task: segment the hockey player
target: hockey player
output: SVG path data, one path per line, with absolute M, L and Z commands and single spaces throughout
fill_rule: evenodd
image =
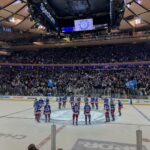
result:
M 123 107 L 123 105 L 121 101 L 119 99 L 118 102 L 118 112 L 120 117 L 122 115 L 121 111 Z
M 98 110 L 98 103 L 99 101 L 97 97 L 94 98 L 94 99 L 96 110 Z
M 39 106 L 41 109 L 44 105 L 44 98 L 40 98 L 39 101 Z
M 105 106 L 109 103 L 109 99 L 108 98 L 104 98 L 104 108 L 105 110 Z
M 95 99 L 94 97 L 91 97 L 91 101 L 90 101 L 92 108 L 93 109 L 94 109 L 94 105 Z
M 49 98 L 47 96 L 46 101 L 45 99 L 46 104 L 49 104 Z
M 72 96 L 71 95 L 70 100 L 71 107 L 73 107 L 74 103 L 74 96 Z
M 60 111 L 62 104 L 62 99 L 64 98 L 60 97 L 57 99 L 58 103 L 58 108 Z
M 87 102 L 84 107 L 84 111 L 85 119 L 85 123 L 87 126 L 87 117 L 89 121 L 89 124 L 91 124 L 91 116 L 90 111 L 91 113 L 91 106 L 87 103 L 89 102 Z
M 105 114 L 106 122 L 110 122 L 110 118 L 109 113 L 110 110 L 109 105 L 107 102 L 105 105 Z
M 77 102 L 80 109 L 81 98 L 82 97 L 78 97 L 77 100 Z
M 79 113 L 79 107 L 77 103 L 76 102 L 72 108 L 73 112 L 73 117 L 72 115 L 73 119 L 73 126 L 74 124 L 76 119 L 76 125 L 78 125 L 78 121 Z
M 45 122 L 48 122 L 46 121 L 50 122 L 50 120 L 51 108 L 49 104 L 50 103 L 46 103 L 46 105 L 44 107 L 44 112 L 45 118 Z
M 84 101 L 85 104 L 89 102 L 89 100 L 87 96 L 86 98 L 85 96 Z
M 35 109 L 36 104 L 37 106 L 38 101 L 38 100 L 39 99 L 35 98 L 33 106 Z
M 56 97 L 56 102 L 60 101 L 59 100 L 59 97 Z
M 63 108 L 66 108 L 66 104 L 67 98 L 65 95 L 62 99 L 63 104 Z
M 111 100 L 110 103 L 110 107 L 111 111 L 110 109 L 111 113 L 112 121 L 115 121 L 115 105 L 113 100 Z
M 39 101 L 37 101 L 34 106 L 35 120 L 38 122 L 40 122 L 41 112 L 41 107 L 39 103 Z

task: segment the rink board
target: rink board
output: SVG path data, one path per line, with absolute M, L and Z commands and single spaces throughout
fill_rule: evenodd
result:
M 36 97 L 37 98 L 47 98 L 47 97 L 39 96 L 0 96 L 0 100 L 20 101 L 34 101 Z M 132 99 L 132 103 L 132 104 L 137 105 L 150 105 L 150 99 Z M 131 99 L 130 101 L 130 99 L 123 99 L 119 98 L 121 99 L 116 98 L 115 101 L 120 100 L 124 103 L 122 104 L 130 104 Z M 58 103 L 56 101 L 56 97 L 48 97 L 50 99 L 50 102 L 54 103 Z M 81 103 L 84 103 L 84 99 L 82 96 L 81 101 Z M 99 103 L 103 103 L 103 101 L 100 97 L 99 99 L 100 99 Z M 70 97 L 67 97 L 67 102 L 69 102 Z

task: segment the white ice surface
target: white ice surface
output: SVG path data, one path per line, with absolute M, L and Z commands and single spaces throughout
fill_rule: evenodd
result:
M 147 118 L 150 118 L 150 106 L 135 106 L 137 109 L 129 105 L 125 105 L 122 113 L 122 117 L 120 117 L 114 122 L 106 124 L 105 123 L 93 125 L 83 126 L 77 126 L 69 125 L 57 124 L 57 129 L 61 128 L 61 130 L 57 132 L 57 148 L 63 148 L 63 150 L 72 150 L 77 141 L 81 139 L 87 140 L 91 140 L 107 142 L 114 142 L 122 144 L 136 144 L 136 129 L 142 129 L 143 133 L 143 139 L 150 139 L 150 122 Z M 9 101 L 0 101 L 0 150 L 27 150 L 27 146 L 31 143 L 38 145 L 40 150 L 50 150 L 51 141 L 49 137 L 51 133 L 51 123 L 45 123 L 43 122 L 39 123 L 35 122 L 33 114 L 33 110 L 32 108 L 33 102 Z M 107 147 L 104 149 L 90 149 L 93 150 L 130 150 L 129 148 L 119 149 L 120 148 L 112 149 Z M 146 148 L 146 150 L 150 150 L 150 142 L 143 142 L 143 144 Z M 52 111 L 57 110 L 57 102 L 52 105 Z M 23 137 L 23 139 L 17 139 L 18 136 Z M 146 118 L 144 117 L 141 113 L 148 117 Z M 46 142 L 43 144 L 39 144 L 44 141 Z M 46 137 L 48 139 L 45 141 Z M 69 109 L 69 103 L 68 106 Z

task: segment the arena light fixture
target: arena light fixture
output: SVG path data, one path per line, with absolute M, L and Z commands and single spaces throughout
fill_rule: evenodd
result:
M 131 6 L 131 4 L 127 4 L 127 7 L 130 8 Z
M 22 19 L 14 17 L 10 17 L 9 20 L 9 22 L 15 25 L 16 25 L 22 21 Z
M 9 22 L 14 23 L 15 22 L 15 18 L 14 17 L 10 17 L 9 20 Z
M 133 19 L 129 21 L 132 26 L 134 27 L 142 25 L 142 21 L 141 18 L 136 17 L 136 18 Z
M 5 50 L 0 50 L 0 55 L 10 55 L 10 52 L 9 52 Z
M 67 42 L 71 42 L 69 37 L 66 37 L 62 39 L 65 40 Z
M 29 12 L 29 11 L 28 7 L 25 7 L 25 13 Z
M 142 4 L 142 0 L 136 0 L 137 3 Z
M 138 25 L 142 23 L 141 18 L 135 18 L 135 25 Z
M 42 42 L 36 42 L 38 41 L 32 43 L 35 45 L 40 45 L 38 46 L 43 45 L 45 44 Z
M 14 6 L 15 5 L 22 3 L 21 0 L 16 0 L 12 5 Z
M 45 27 L 43 25 L 39 25 L 38 28 L 40 30 L 45 30 Z

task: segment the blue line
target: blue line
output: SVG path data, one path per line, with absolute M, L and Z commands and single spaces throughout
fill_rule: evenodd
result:
M 138 112 L 147 120 L 150 122 L 150 118 L 149 118 L 141 111 L 136 107 L 133 105 L 131 106 Z

